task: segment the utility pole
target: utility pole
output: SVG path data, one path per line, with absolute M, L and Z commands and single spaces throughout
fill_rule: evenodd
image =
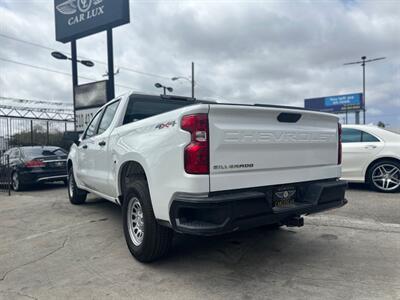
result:
M 366 124 L 366 106 L 365 87 L 365 64 L 371 62 L 385 59 L 385 57 L 381 57 L 367 60 L 367 58 L 366 56 L 362 56 L 360 61 L 346 63 L 343 65 L 350 65 L 357 64 L 361 64 L 363 73 L 363 92 L 362 96 L 363 112 L 363 124 Z M 359 120 L 359 111 L 357 111 L 356 114 L 356 121 Z
M 195 85 L 194 76 L 194 63 L 193 61 L 191 65 L 191 69 L 192 75 L 191 75 L 192 95 L 192 99 L 194 99 L 194 83 Z
M 366 56 L 364 56 L 362 57 L 363 63 L 362 62 L 363 72 L 363 97 L 362 95 L 363 99 L 363 107 L 364 105 L 363 114 L 363 124 L 366 124 L 366 116 L 365 99 L 365 64 Z

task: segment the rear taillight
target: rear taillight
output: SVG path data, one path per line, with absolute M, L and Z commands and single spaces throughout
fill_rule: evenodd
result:
M 30 168 L 36 168 L 45 167 L 45 163 L 43 161 L 37 160 L 30 160 L 25 163 L 25 167 Z
M 342 127 L 340 123 L 338 123 L 338 165 L 341 165 L 342 161 Z
M 181 127 L 182 129 L 191 133 L 191 140 L 190 144 L 185 147 L 184 154 L 184 163 L 185 171 L 190 174 L 209 174 L 209 139 L 208 114 L 194 114 L 184 116 L 181 121 Z

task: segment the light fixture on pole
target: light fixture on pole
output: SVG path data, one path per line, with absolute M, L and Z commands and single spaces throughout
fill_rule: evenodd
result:
M 57 51 L 52 52 L 51 55 L 55 58 L 61 60 L 71 60 L 72 64 L 72 78 L 73 96 L 74 118 L 74 130 L 76 130 L 76 120 L 75 99 L 75 88 L 78 84 L 78 71 L 77 64 L 78 62 L 82 64 L 87 67 L 93 67 L 94 65 L 93 61 L 87 60 L 77 60 L 76 41 L 74 40 L 72 41 L 71 42 L 71 57 L 69 57 L 62 53 Z
M 155 83 L 154 87 L 155 86 L 157 88 L 163 88 L 163 94 L 166 95 L 166 90 L 170 91 L 168 92 L 173 92 L 173 88 L 172 87 L 168 87 L 163 85 L 159 83 Z
M 357 64 L 361 64 L 363 72 L 363 122 L 365 125 L 366 121 L 366 114 L 365 103 L 366 105 L 365 99 L 366 101 L 365 92 L 365 64 L 371 62 L 385 59 L 387 57 L 381 57 L 367 60 L 367 57 L 362 55 L 361 60 L 362 61 L 358 61 L 346 63 L 343 65 L 350 65 Z
M 50 54 L 54 57 L 54 58 L 62 60 L 71 60 L 73 59 L 60 52 L 56 51 L 55 51 Z M 93 67 L 95 63 L 89 60 L 77 60 L 77 62 L 82 64 L 88 67 Z
M 194 100 L 194 88 L 195 84 L 194 77 L 194 62 L 192 62 L 191 67 L 191 73 L 192 73 L 191 77 L 187 77 L 181 76 L 172 77 L 171 80 L 174 81 L 181 79 L 185 80 L 191 83 L 191 96 Z

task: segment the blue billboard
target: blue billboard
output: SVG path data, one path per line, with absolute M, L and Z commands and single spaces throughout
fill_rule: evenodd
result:
M 129 13 L 129 0 L 54 0 L 56 32 L 56 40 L 65 43 L 114 27 L 124 24 L 129 23 L 130 18 Z
M 352 111 L 358 111 L 364 109 L 362 93 L 354 93 L 356 94 L 351 94 L 331 96 L 316 98 L 304 99 L 304 107 L 307 109 L 335 113 L 340 113 Z

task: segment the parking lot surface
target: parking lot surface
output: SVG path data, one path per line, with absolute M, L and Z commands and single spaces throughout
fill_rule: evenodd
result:
M 162 260 L 151 264 L 142 264 L 133 259 L 126 246 L 122 231 L 120 207 L 92 196 L 85 205 L 73 206 L 68 201 L 65 188 L 61 185 L 54 184 L 9 196 L 0 193 L 0 299 L 225 299 L 400 299 L 400 194 L 382 194 L 369 191 L 360 185 L 351 185 L 347 193 L 348 205 L 343 208 L 307 217 L 303 228 L 283 228 L 276 230 L 261 228 L 218 237 L 206 238 L 179 235 L 175 237 L 170 255 Z

